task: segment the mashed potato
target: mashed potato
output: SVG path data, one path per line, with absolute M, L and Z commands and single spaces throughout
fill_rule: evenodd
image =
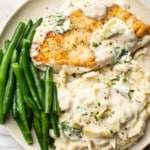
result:
M 55 140 L 56 150 L 70 150 L 85 149 L 89 150 L 106 149 L 116 149 L 116 144 L 118 149 L 125 149 L 135 143 L 144 133 L 145 128 L 149 115 L 147 109 L 149 106 L 149 101 L 148 96 L 150 92 L 149 73 L 134 60 L 129 63 L 125 64 L 117 64 L 112 68 L 107 67 L 107 68 L 83 74 L 84 75 L 74 75 L 64 74 L 65 72 L 60 72 L 60 74 L 55 74 L 54 78 L 58 85 L 58 94 L 60 107 L 63 112 L 59 119 L 60 126 L 61 132 L 61 137 Z

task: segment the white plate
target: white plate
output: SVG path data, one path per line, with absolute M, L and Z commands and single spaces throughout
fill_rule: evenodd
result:
M 57 11 L 59 8 L 66 0 L 28 0 L 11 16 L 5 26 L 1 32 L 0 37 L 0 48 L 3 48 L 4 46 L 4 42 L 6 39 L 10 39 L 12 34 L 13 33 L 15 28 L 19 21 L 23 21 L 27 22 L 30 18 L 34 20 L 35 20 L 38 18 L 46 16 L 51 14 Z M 27 150 L 40 150 L 38 143 L 35 137 L 34 133 L 33 132 L 34 144 L 29 146 L 24 140 L 20 132 L 20 131 L 12 117 L 9 117 L 6 123 L 6 126 L 8 130 L 14 139 Z M 136 14 L 138 16 L 142 19 L 145 23 L 150 24 L 150 16 L 149 18 L 150 11 L 150 7 L 140 0 L 128 0 L 130 3 L 132 9 Z M 145 136 L 135 145 L 131 148 L 129 149 L 132 150 L 141 150 L 147 145 L 150 143 L 150 121 L 149 124 L 148 124 Z

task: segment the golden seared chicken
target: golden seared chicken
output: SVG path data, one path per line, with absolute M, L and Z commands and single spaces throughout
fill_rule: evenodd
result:
M 92 69 L 98 67 L 102 67 L 109 64 L 126 61 L 127 58 L 128 62 L 130 54 L 146 44 L 150 41 L 149 32 L 150 27 L 138 19 L 130 12 L 122 8 L 115 4 L 114 6 L 107 8 L 107 12 L 105 16 L 100 20 L 86 16 L 81 9 L 74 10 L 66 17 L 60 14 L 55 15 L 57 16 L 49 17 L 48 21 L 43 23 L 37 30 L 31 49 L 31 53 L 34 53 L 34 49 L 37 51 L 36 55 L 31 55 L 33 60 L 38 63 L 60 67 L 66 65 L 64 66 Z M 47 25 L 47 23 L 50 23 L 51 27 L 44 29 Z M 46 36 L 42 35 L 43 29 Z M 37 39 L 37 34 L 40 35 Z M 40 36 L 42 37 L 39 41 Z

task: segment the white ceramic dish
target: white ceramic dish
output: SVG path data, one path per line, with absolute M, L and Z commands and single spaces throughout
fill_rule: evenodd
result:
M 64 0 L 27 0 L 29 1 L 25 1 L 23 5 L 17 10 L 14 13 L 8 20 L 4 27 L 0 33 L 0 47 L 3 48 L 3 44 L 6 39 L 10 39 L 13 32 L 15 28 L 19 21 L 23 21 L 27 22 L 31 17 L 34 21 L 35 20 L 38 18 L 46 16 L 51 14 L 57 11 L 61 5 L 66 1 Z M 40 150 L 38 143 L 35 137 L 34 133 L 33 132 L 34 144 L 29 146 L 24 140 L 20 132 L 20 131 L 12 117 L 10 116 L 7 121 L 6 124 L 6 126 L 8 130 L 12 136 L 19 144 L 23 146 L 24 149 L 29 150 Z M 128 0 L 130 4 L 132 9 L 136 14 L 138 16 L 142 19 L 145 23 L 150 24 L 150 16 L 149 18 L 150 10 L 150 6 L 140 0 Z M 137 144 L 130 148 L 130 150 L 141 150 L 147 145 L 150 143 L 150 123 L 149 121 L 145 135 Z

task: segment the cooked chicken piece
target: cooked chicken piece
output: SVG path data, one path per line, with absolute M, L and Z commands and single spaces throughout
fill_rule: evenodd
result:
M 90 39 L 93 32 L 98 29 L 109 20 L 114 17 L 117 18 L 121 19 L 128 27 L 129 28 L 133 30 L 137 36 L 138 37 L 142 37 L 145 35 L 149 34 L 149 31 L 150 27 L 138 19 L 131 13 L 128 11 L 123 9 L 116 5 L 115 6 L 108 8 L 107 14 L 105 18 L 102 20 L 95 20 L 95 19 L 84 16 L 84 15 L 81 9 L 76 10 L 71 13 L 69 17 L 71 21 L 72 25 L 72 30 L 68 31 L 63 34 L 57 34 L 53 32 L 52 31 L 48 33 L 43 44 L 40 45 L 40 47 L 38 55 L 34 58 L 37 62 L 41 62 L 45 64 L 60 66 L 64 65 L 82 67 L 90 68 L 94 68 L 97 64 L 96 60 L 95 62 L 96 57 L 94 53 L 90 48 Z

